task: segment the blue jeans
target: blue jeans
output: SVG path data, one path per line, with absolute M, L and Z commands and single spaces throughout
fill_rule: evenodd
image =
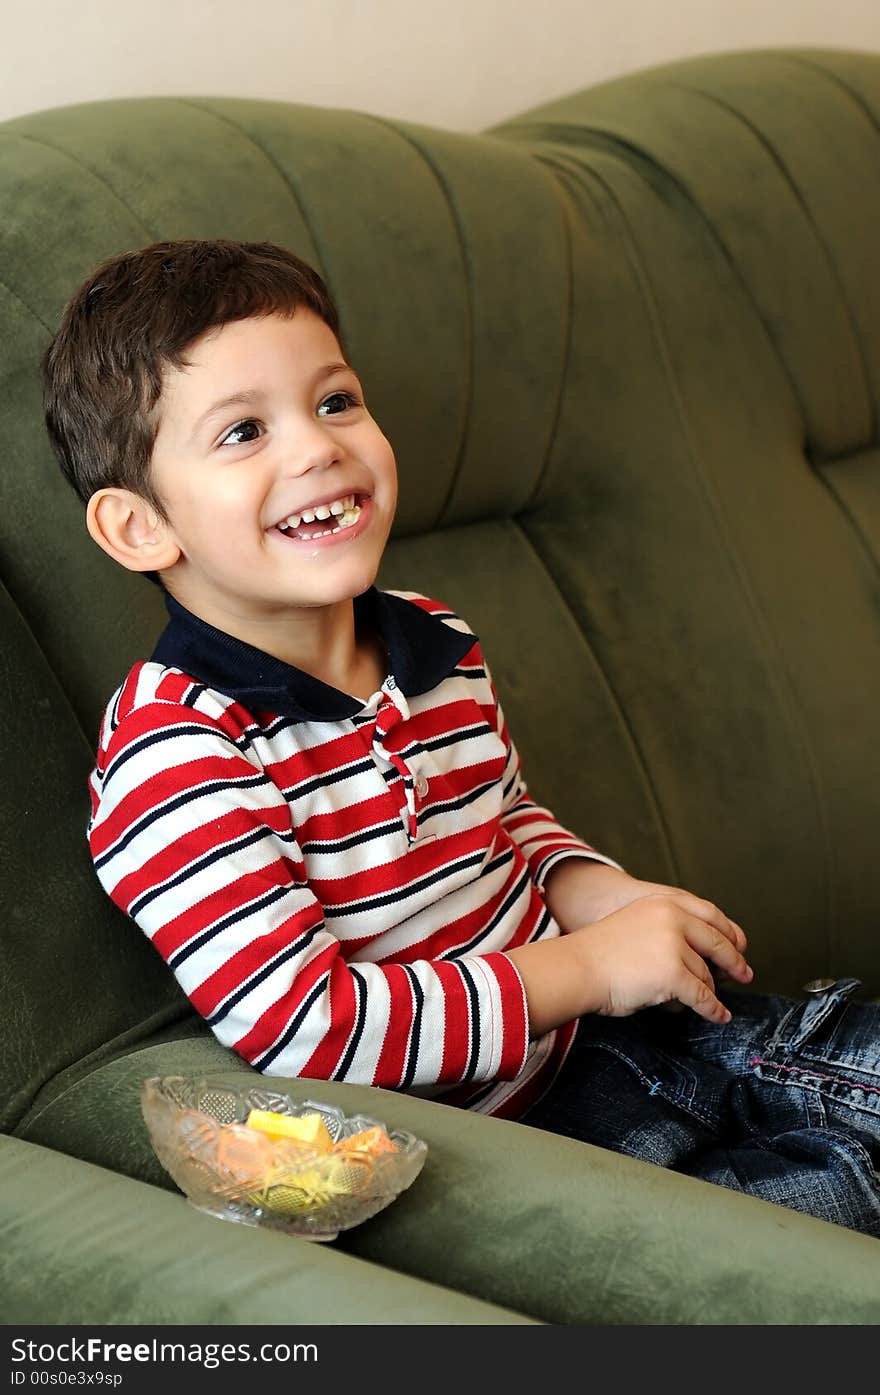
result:
M 522 1117 L 522 1122 L 778 1203 L 877 1237 L 880 1230 L 880 1005 L 847 1001 L 861 983 L 848 977 L 805 1001 L 718 989 L 718 995 L 734 1014 L 729 1024 L 715 1025 L 688 1009 L 675 1013 L 652 1007 L 627 1018 L 582 1017 L 567 1060 L 552 1088 Z

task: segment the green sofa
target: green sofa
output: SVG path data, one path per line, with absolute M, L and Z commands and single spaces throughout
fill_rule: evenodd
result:
M 809 50 L 740 53 L 675 63 L 576 93 L 473 136 L 341 110 L 227 98 L 113 100 L 42 112 L 0 124 L 0 419 L 2 423 L 2 938 L 5 1002 L 0 1063 L 0 1289 L 5 1323 L 652 1324 L 874 1323 L 880 1320 L 880 1243 L 806 1216 L 539 1131 L 368 1087 L 295 1081 L 290 1088 L 414 1131 L 430 1145 L 423 1174 L 391 1207 L 329 1246 L 217 1221 L 191 1209 L 154 1158 L 139 1111 L 139 1084 L 151 1074 L 247 1071 L 212 1038 L 144 937 L 101 892 L 86 850 L 87 780 L 103 703 L 134 659 L 148 655 L 166 615 L 158 590 L 115 567 L 92 543 L 43 433 L 38 362 L 70 291 L 100 258 L 162 238 L 221 236 L 281 242 L 319 266 L 339 304 L 346 343 L 400 464 L 402 505 L 380 581 L 444 597 L 473 623 L 489 654 L 533 794 L 636 876 L 684 886 L 713 900 L 747 929 L 758 989 L 793 992 L 814 976 L 854 974 L 880 994 L 878 835 L 880 671 L 880 54 Z

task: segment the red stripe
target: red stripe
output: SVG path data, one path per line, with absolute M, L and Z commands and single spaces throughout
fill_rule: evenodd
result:
M 215 781 L 234 781 L 259 778 L 260 772 L 244 758 L 234 754 L 226 755 L 214 752 L 207 753 L 176 764 L 170 764 L 151 774 L 119 800 L 105 819 L 94 828 L 90 840 L 92 855 L 95 860 L 126 833 L 140 818 L 181 794 L 193 791 L 197 786 Z M 238 796 L 233 789 L 225 796 L 221 793 L 219 797 L 230 799 Z M 286 808 L 286 824 L 290 829 L 290 810 Z
M 330 1023 L 322 1038 L 318 1042 L 312 1054 L 304 1064 L 300 1073 L 309 1078 L 327 1079 L 332 1076 L 348 1043 L 354 1025 L 357 1002 L 354 981 L 346 963 L 338 954 L 331 965 L 329 987 Z
M 449 607 L 434 599 L 418 594 L 407 596 L 408 601 L 423 610 L 429 613 L 444 612 L 450 612 Z
M 297 888 L 291 883 L 289 870 L 281 859 L 258 871 L 244 874 L 200 900 L 163 925 L 154 935 L 152 942 L 167 961 L 179 948 L 203 930 L 229 915 L 244 908 L 250 903 L 257 900 L 271 887 L 287 887 L 300 898 L 311 898 L 307 889 Z
M 443 988 L 445 1016 L 442 1063 L 440 1079 L 444 1081 L 460 1081 L 468 1062 L 471 1046 L 471 1008 L 468 992 L 460 970 L 448 962 L 437 960 L 432 966 Z
M 312 878 L 310 884 L 319 901 L 332 913 L 332 906 L 347 905 L 383 894 L 404 889 L 422 877 L 447 866 L 457 859 L 486 847 L 487 831 L 493 825 L 482 824 L 473 829 L 428 843 L 416 843 L 405 856 L 373 868 L 368 868 L 344 877 L 322 879 Z
M 399 963 L 388 965 L 383 971 L 387 980 L 390 994 L 390 1016 L 371 1083 L 384 1088 L 396 1088 L 404 1077 L 408 1049 L 414 1014 L 413 988 L 409 976 Z
M 414 941 L 405 947 L 394 951 L 393 959 L 381 958 L 376 961 L 384 966 L 391 962 L 413 962 L 420 959 L 431 959 L 465 945 L 490 922 L 522 872 L 523 863 L 521 857 L 512 867 L 502 886 L 483 903 L 472 907 L 463 915 L 451 920 L 445 919 L 443 924 L 431 926 L 428 934 L 421 941 Z M 544 909 L 544 903 L 539 893 L 533 890 L 526 894 L 535 907 L 531 916 L 528 908 L 522 928 L 524 936 L 528 938 Z
M 485 964 L 494 973 L 499 985 L 502 1003 L 503 1022 L 502 1027 L 502 1054 L 497 1078 L 504 1080 L 514 1078 L 522 1069 L 528 1037 L 528 1023 L 522 982 L 512 963 L 505 953 L 494 952 L 483 956 Z
M 258 936 L 244 944 L 213 971 L 188 995 L 196 1008 L 205 1018 L 210 1015 L 251 976 L 258 972 L 278 954 L 323 921 L 321 909 L 315 902 L 305 906 L 273 930 Z M 302 985 L 298 978 L 295 991 L 288 996 L 294 1001 L 302 996 Z M 284 964 L 285 971 L 294 976 L 296 972 L 296 963 L 288 959 Z M 200 954 L 211 955 L 210 944 Z M 307 951 L 313 951 L 310 943 Z
M 290 989 L 267 1008 L 255 1021 L 249 1030 L 235 1042 L 234 1049 L 251 1061 L 265 1052 L 277 1039 L 302 1003 L 310 994 L 315 984 L 332 969 L 334 962 L 339 957 L 339 946 L 333 942 L 328 944 L 301 966 Z M 315 1010 L 320 1010 L 316 1003 Z
M 147 893 L 225 843 L 235 840 L 257 830 L 268 828 L 277 833 L 286 833 L 290 827 L 289 811 L 285 808 L 273 808 L 262 811 L 259 818 L 250 810 L 240 806 L 231 808 L 225 815 L 188 832 L 175 841 L 162 847 L 152 856 L 116 884 L 113 890 L 113 900 L 125 910 Z M 292 856 L 283 860 L 289 878 L 302 882 L 306 880 L 305 866 Z M 233 850 L 229 851 L 228 860 L 237 855 Z
M 288 788 L 326 774 L 338 771 L 344 766 L 363 760 L 365 752 L 363 740 L 357 730 L 333 739 L 321 742 L 305 750 L 292 753 L 290 757 L 266 764 L 264 768 L 278 786 Z M 297 797 L 294 789 L 292 797 Z
M 181 704 L 194 683 L 193 679 L 180 671 L 172 670 L 163 675 L 155 689 L 155 696 L 157 700 L 177 704 Z
M 307 816 L 297 825 L 297 836 L 301 846 L 312 841 L 335 841 L 351 836 L 385 821 L 398 817 L 399 805 L 390 791 L 384 794 L 324 813 L 315 813 Z
M 464 797 L 480 786 L 499 779 L 503 775 L 505 763 L 504 756 L 494 759 L 481 761 L 471 765 L 459 765 L 447 772 L 430 777 L 427 807 L 448 799 Z
M 417 740 L 426 743 L 435 738 L 461 732 L 482 724 L 486 719 L 484 710 L 473 698 L 456 700 L 412 714 L 409 720 L 396 725 L 383 742 L 386 749 L 397 751 Z M 493 731 L 495 725 L 490 721 Z

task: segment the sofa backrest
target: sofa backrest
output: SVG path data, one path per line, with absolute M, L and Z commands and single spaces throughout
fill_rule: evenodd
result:
M 855 972 L 879 992 L 880 882 L 874 873 L 880 751 L 873 735 L 880 703 L 880 446 L 880 260 L 878 256 L 880 55 L 812 52 L 723 55 L 643 72 L 543 107 L 478 136 L 341 111 L 236 99 L 129 99 L 52 110 L 0 124 L 0 375 L 4 707 L 3 936 L 14 1013 L 0 1057 L 7 1127 L 40 1084 L 87 1056 L 156 1031 L 185 1030 L 193 1015 L 156 954 L 100 891 L 85 850 L 86 781 L 102 706 L 133 660 L 148 655 L 166 616 L 157 588 L 116 568 L 87 538 L 80 505 L 60 476 L 42 426 L 38 361 L 71 291 L 101 258 L 160 238 L 218 236 L 279 241 L 319 267 L 339 305 L 346 344 L 401 468 L 401 508 L 380 581 L 439 596 L 462 611 L 482 637 L 533 794 L 636 876 L 684 886 L 714 900 L 747 928 L 760 987 L 791 989 L 815 974 Z

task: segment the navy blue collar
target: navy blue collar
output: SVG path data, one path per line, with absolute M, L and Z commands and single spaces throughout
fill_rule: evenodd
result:
M 299 720 L 337 720 L 350 718 L 362 710 L 362 703 L 303 671 L 203 621 L 166 592 L 165 601 L 171 620 L 160 636 L 151 658 L 165 666 L 175 667 L 200 682 L 239 701 L 247 710 L 260 709 Z M 371 628 L 383 642 L 388 658 L 389 670 L 406 698 L 427 692 L 448 676 L 476 641 L 474 634 L 456 631 L 412 602 L 373 587 L 354 600 L 356 626 Z

